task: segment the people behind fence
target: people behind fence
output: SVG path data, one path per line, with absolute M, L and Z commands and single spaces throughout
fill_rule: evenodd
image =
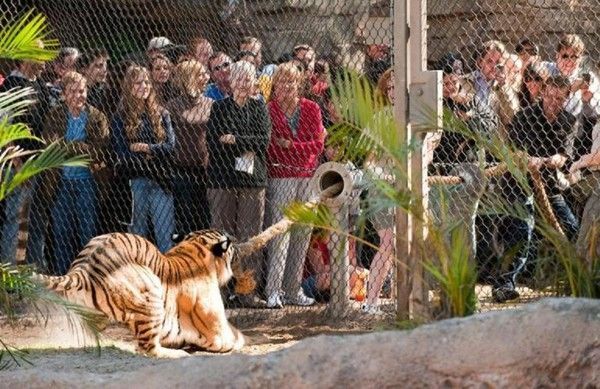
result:
M 153 56 L 150 63 L 150 70 L 152 86 L 155 91 L 157 99 L 157 103 L 162 107 L 166 106 L 167 102 L 176 97 L 176 92 L 173 87 L 171 80 L 171 76 L 173 65 L 169 58 L 166 55 L 158 53 Z
M 322 124 L 320 108 L 316 103 L 301 96 L 301 90 L 305 75 L 292 63 L 288 62 L 278 66 L 273 78 L 272 99 L 268 105 L 272 125 L 272 129 L 268 152 L 268 168 L 269 174 L 268 195 L 268 224 L 274 224 L 283 217 L 282 205 L 297 202 L 307 202 L 310 196 L 310 179 L 318 165 L 320 155 L 323 150 L 326 132 Z M 281 308 L 284 304 L 299 305 L 312 305 L 315 300 L 306 296 L 301 289 L 302 272 L 310 238 L 310 228 L 299 227 L 273 239 L 268 246 L 268 255 L 269 259 L 266 288 L 267 306 L 271 308 Z
M 76 64 L 81 54 L 77 48 L 71 47 L 64 47 L 59 50 L 56 60 L 53 60 L 47 70 L 46 74 L 42 75 L 46 82 L 49 91 L 50 103 L 52 107 L 56 106 L 60 104 L 62 87 L 62 78 L 67 72 L 76 70 Z
M 208 66 L 212 82 L 208 84 L 204 93 L 208 97 L 214 100 L 221 100 L 231 95 L 230 74 L 230 67 L 232 63 L 232 59 L 226 54 L 222 52 L 218 52 L 209 57 Z
M 376 184 L 369 187 L 369 193 L 367 199 L 367 215 L 379 238 L 379 248 L 372 260 L 369 268 L 370 272 L 369 276 L 366 300 L 361 309 L 368 314 L 380 315 L 379 302 L 380 294 L 394 262 L 395 232 L 395 223 L 394 208 L 385 202 L 389 200 L 381 186 Z M 376 152 L 371 154 L 365 159 L 364 168 L 370 177 L 390 185 L 394 183 L 394 163 L 391 156 L 380 155 Z M 391 67 L 382 74 L 377 84 L 375 95 L 382 110 L 389 110 L 394 103 L 394 82 L 393 71 Z M 387 137 L 383 134 L 373 136 L 383 142 Z M 395 145 L 386 145 L 390 148 Z M 378 115 L 384 115 L 381 111 Z
M 491 107 L 480 100 L 482 94 L 470 94 L 465 91 L 461 82 L 464 65 L 462 58 L 454 53 L 450 53 L 442 58 L 438 67 L 443 73 L 442 83 L 443 106 L 452 116 L 448 117 L 446 125 L 450 125 L 454 122 L 465 124 L 467 130 L 476 136 L 488 136 L 496 132 L 498 125 L 498 119 Z M 437 174 L 447 175 L 452 167 L 459 163 L 469 162 L 473 163 L 484 159 L 483 150 L 478 149 L 473 136 L 455 131 L 443 131 L 441 139 L 433 154 L 433 162 L 437 165 L 434 169 Z
M 518 95 L 520 110 L 526 109 L 527 108 L 538 102 L 541 97 L 541 92 L 544 80 L 544 69 L 538 64 L 532 63 L 527 65 L 523 73 L 522 82 Z
M 2 92 L 16 86 L 33 86 L 35 103 L 20 119 L 31 126 L 34 135 L 78 145 L 89 144 L 93 164 L 87 169 L 63 169 L 52 188 L 38 180 L 16 191 L 3 203 L 2 259 L 16 259 L 18 222 L 31 203 L 27 260 L 44 267 L 45 251 L 57 259 L 52 270 L 63 274 L 78 249 L 91 234 L 120 230 L 127 219 L 118 208 L 131 208 L 130 231 L 151 238 L 164 253 L 173 245 L 172 236 L 211 226 L 225 229 L 239 239 L 246 239 L 282 216 L 281 207 L 292 200 L 303 201 L 308 198 L 308 179 L 322 158 L 326 129 L 340 120 L 332 99 L 333 84 L 348 74 L 338 53 L 317 53 L 310 43 L 297 44 L 273 63 L 262 61 L 269 54 L 258 37 L 242 37 L 237 47 L 216 52 L 208 39 L 195 35 L 182 47 L 163 35 L 151 38 L 143 50 L 111 64 L 106 50 L 83 51 L 73 47 L 63 47 L 42 78 L 43 64 L 22 61 L 3 83 Z M 445 56 L 438 67 L 443 73 L 443 105 L 471 134 L 499 135 L 503 142 L 530 155 L 530 168 L 540 169 L 553 211 L 570 240 L 575 238 L 585 199 L 577 200 L 564 186 L 566 181 L 555 176 L 584 173 L 600 164 L 599 150 L 600 80 L 585 56 L 586 50 L 581 37 L 570 34 L 559 39 L 553 62 L 544 60 L 537 42 L 527 37 L 518 41 L 512 54 L 502 41 L 490 40 L 477 47 L 471 67 L 459 52 Z M 259 277 L 259 290 L 254 296 L 232 296 L 244 306 L 280 307 L 286 304 L 310 305 L 315 301 L 301 289 L 303 263 L 309 244 L 310 232 L 298 229 L 275 240 L 268 248 L 266 262 L 259 253 L 246 263 Z M 534 219 L 540 218 L 515 180 L 491 180 L 490 192 L 501 186 L 503 198 L 526 210 L 525 221 L 515 218 L 479 219 L 482 228 L 493 224 L 504 255 L 516 248 L 512 266 L 492 279 L 496 301 L 516 298 L 515 284 L 526 263 L 534 262 L 537 236 L 533 233 Z M 444 130 L 433 154 L 430 174 L 447 174 L 459 163 L 496 162 L 464 135 Z M 377 314 L 378 299 L 393 258 L 393 217 L 386 213 L 373 218 L 381 249 L 373 260 L 364 311 Z M 387 45 L 365 45 L 364 77 L 374 82 L 379 78 L 378 92 L 391 98 L 392 78 L 390 49 Z M 103 148 L 102 112 L 109 119 L 111 147 Z M 317 289 L 326 289 L 324 278 L 316 278 Z M 120 193 L 119 182 L 129 186 L 130 193 Z M 49 218 L 53 222 L 48 237 L 44 236 Z M 368 170 L 379 163 L 373 158 L 366 166 Z M 35 142 L 27 142 L 26 148 L 36 148 Z M 99 177 L 109 171 L 110 181 Z M 102 182 L 111 184 L 98 192 Z M 476 247 L 478 254 L 490 248 Z M 92 216 L 100 208 L 102 215 Z
M 4 221 L 2 229 L 2 238 L 0 250 L 2 260 L 12 263 L 26 261 L 31 264 L 35 264 L 43 269 L 47 267 L 44 255 L 49 204 L 45 202 L 44 189 L 40 184 L 40 178 L 35 178 L 29 182 L 15 189 L 5 200 L 3 205 L 4 215 Z M 24 113 L 17 119 L 28 126 L 35 137 L 41 137 L 43 129 L 43 122 L 50 108 L 49 90 L 42 79 L 40 78 L 45 68 L 44 63 L 33 61 L 16 61 L 16 66 L 6 78 L 0 89 L 0 92 L 6 92 L 14 88 L 31 88 L 33 93 L 29 96 L 22 96 L 19 100 L 31 99 L 32 103 Z M 28 140 L 16 144 L 26 150 L 34 150 L 42 146 L 36 140 Z M 18 170 L 25 161 L 22 157 L 13 161 L 13 166 Z M 18 233 L 24 229 L 28 231 L 28 238 L 26 242 L 19 242 L 19 237 L 27 236 Z M 7 175 L 15 172 L 7 171 Z M 18 247 L 18 244 L 26 246 Z
M 62 76 L 62 104 L 54 108 L 49 112 L 44 125 L 43 138 L 49 142 L 58 141 L 66 146 L 67 151 L 72 155 L 88 154 L 92 162 L 86 167 L 65 167 L 60 171 L 51 171 L 44 178 L 45 193 L 53 200 L 51 215 L 54 253 L 55 261 L 53 271 L 61 276 L 66 273 L 71 263 L 81 248 L 98 233 L 98 222 L 97 213 L 98 209 L 97 188 L 95 173 L 101 171 L 106 157 L 105 151 L 110 141 L 108 123 L 104 114 L 87 103 L 87 87 L 86 80 L 80 73 L 68 72 Z
M 193 37 L 188 44 L 188 55 L 186 59 L 192 59 L 200 62 L 203 66 L 208 67 L 209 63 L 208 64 L 209 58 L 214 54 L 213 48 L 211 44 L 206 38 L 202 37 Z
M 564 108 L 568 101 L 571 85 L 566 77 L 558 75 L 549 77 L 544 83 L 541 96 L 541 101 L 519 112 L 515 117 L 508 131 L 509 138 L 516 149 L 525 152 L 528 157 L 528 170 L 535 172 L 529 178 L 530 187 L 535 189 L 534 176 L 538 171 L 542 181 L 542 186 L 548 197 L 550 207 L 556 216 L 560 227 L 568 239 L 573 240 L 577 234 L 579 222 L 563 196 L 564 189 L 561 177 L 566 171 L 566 167 L 571 160 L 569 140 L 575 130 L 576 118 Z M 518 278 L 529 261 L 536 257 L 538 235 L 534 229 L 535 224 L 541 221 L 541 216 L 534 217 L 534 198 L 529 196 L 515 179 L 504 188 L 506 198 L 513 203 L 517 213 L 513 216 L 506 216 L 501 227 L 502 240 L 506 246 L 508 252 L 514 252 L 514 256 L 508 269 L 498 278 L 493 286 L 493 295 L 497 301 L 502 302 L 516 298 L 520 294 L 514 289 Z M 545 219 L 546 224 L 552 222 Z
M 135 65 L 128 69 L 124 79 L 120 107 L 113 118 L 111 126 L 113 142 L 121 171 L 129 177 L 132 196 L 132 208 L 130 232 L 150 238 L 150 222 L 154 233 L 154 239 L 159 250 L 164 253 L 173 246 L 172 237 L 175 231 L 174 206 L 171 181 L 175 172 L 171 162 L 175 144 L 175 137 L 169 113 L 158 105 L 156 94 L 153 88 L 149 72 L 146 68 Z
M 467 94 L 474 94 L 483 105 L 490 107 L 498 117 L 499 121 L 498 134 L 505 138 L 506 127 L 511 121 L 514 115 L 519 110 L 519 103 L 515 84 L 507 81 L 508 75 L 506 65 L 506 59 L 508 54 L 503 43 L 492 40 L 484 43 L 480 49 L 475 52 L 475 60 L 476 70 L 469 74 L 465 75 L 463 85 Z
M 256 67 L 247 61 L 240 61 L 229 65 L 231 96 L 214 102 L 207 126 L 207 140 L 209 155 L 208 173 L 209 179 L 208 193 L 213 227 L 225 230 L 240 240 L 248 239 L 262 231 L 264 217 L 266 188 L 268 184 L 267 175 L 267 152 L 271 131 L 271 123 L 266 106 L 263 101 L 254 98 L 256 82 Z M 253 271 L 258 277 L 263 273 L 264 263 L 261 252 L 254 254 L 244 262 L 245 268 Z M 238 297 L 248 306 L 264 306 L 264 302 L 256 295 Z M 216 67 L 217 60 L 210 64 Z
M 311 236 L 310 244 L 307 253 L 302 284 L 303 291 L 306 296 L 320 302 L 329 302 L 332 286 L 331 254 L 327 244 L 328 239 L 328 231 L 315 228 Z M 351 263 L 348 268 L 349 280 L 350 298 L 360 302 L 366 300 L 368 279 L 370 274 L 369 270 Z
M 193 59 L 180 62 L 175 68 L 173 76 L 174 85 L 177 89 L 178 96 L 168 102 L 167 108 L 171 115 L 176 139 L 176 144 L 174 158 L 176 172 L 173 176 L 174 184 L 176 227 L 177 234 L 184 236 L 189 233 L 210 227 L 211 221 L 207 195 L 207 171 L 209 156 L 206 135 L 206 124 L 209 118 L 214 100 L 203 95 L 204 90 L 210 77 L 206 68 L 202 63 Z

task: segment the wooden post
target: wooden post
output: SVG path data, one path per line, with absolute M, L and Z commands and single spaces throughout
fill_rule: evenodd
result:
M 394 92 L 394 116 L 397 123 L 400 139 L 407 141 L 409 132 L 408 113 L 408 82 L 409 78 L 408 55 L 408 30 L 407 19 L 408 15 L 407 0 L 394 0 L 393 9 L 393 23 L 394 81 L 395 85 Z M 396 269 L 397 291 L 396 295 L 397 303 L 397 320 L 406 320 L 410 318 L 409 303 L 409 297 L 412 289 L 410 280 L 411 274 L 410 270 L 401 264 L 397 264 Z M 411 216 L 405 212 L 398 209 L 396 213 L 396 245 L 395 256 L 398 260 L 407 262 L 410 255 Z M 410 188 L 410 179 L 400 178 L 397 183 L 398 190 L 405 190 Z M 401 169 L 407 172 L 409 171 L 408 159 L 403 157 Z
M 429 316 L 428 301 L 428 288 L 421 259 L 421 248 L 427 234 L 424 221 L 427 215 L 427 201 L 428 195 L 426 165 L 423 158 L 427 152 L 427 146 L 424 142 L 424 134 L 420 131 L 424 126 L 429 127 L 441 128 L 442 114 L 441 71 L 427 71 L 426 64 L 427 53 L 426 38 L 427 14 L 426 0 L 394 0 L 394 46 L 395 102 L 394 113 L 399 126 L 400 137 L 408 144 L 412 144 L 415 139 L 425 146 L 410 154 L 406 161 L 402 161 L 408 177 L 397 183 L 401 189 L 409 188 L 417 202 L 412 215 L 407 215 L 401 212 L 397 212 L 397 229 L 396 234 L 397 258 L 407 261 L 407 267 L 397 266 L 397 314 L 399 319 L 404 320 L 410 318 L 425 318 Z

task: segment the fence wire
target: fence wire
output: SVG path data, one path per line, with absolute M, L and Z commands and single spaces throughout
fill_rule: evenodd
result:
M 316 191 L 310 177 L 335 153 L 326 146 L 330 128 L 340 119 L 331 102 L 331 84 L 346 70 L 358 71 L 385 95 L 394 88 L 388 70 L 392 64 L 392 1 L 271 1 L 229 0 L 205 2 L 189 1 L 24 1 L 17 3 L 0 0 L 7 21 L 33 6 L 46 15 L 62 47 L 59 57 L 44 68 L 25 63 L 2 65 L 3 91 L 15 85 L 33 85 L 38 91 L 37 103 L 26 119 L 36 135 L 48 140 L 63 140 L 93 157 L 90 168 L 70 168 L 39 178 L 3 203 L 2 259 L 17 258 L 19 221 L 24 201 L 31 200 L 26 261 L 55 274 L 63 274 L 90 237 L 109 232 L 133 232 L 151 239 L 164 253 L 188 232 L 209 227 L 221 228 L 243 241 L 282 217 L 282 207 L 293 200 L 305 201 Z M 549 216 L 572 241 L 583 247 L 597 193 L 593 169 L 600 93 L 595 59 L 599 45 L 595 28 L 597 12 L 592 2 L 557 1 L 430 1 L 428 5 L 428 67 L 444 71 L 444 107 L 473 134 L 492 134 L 537 159 L 543 184 L 539 197 L 523 190 L 492 152 L 454 132 L 444 130 L 429 164 L 432 212 L 443 192 L 470 227 L 473 254 L 477 261 L 479 309 L 485 309 L 558 291 L 556 259 L 534 228 L 541 215 Z M 297 228 L 275 240 L 244 265 L 255 273 L 258 288 L 249 295 L 235 290 L 235 283 L 223 289 L 223 298 L 233 318 L 252 318 L 266 308 L 286 307 L 285 311 L 321 309 L 334 302 L 332 292 L 342 279 L 332 273 L 332 262 L 339 257 L 348 258 L 350 308 L 377 315 L 381 306 L 392 312 L 395 288 L 393 258 L 394 226 L 393 212 L 380 213 L 359 224 L 361 211 L 376 194 L 363 192 L 334 213 L 351 230 L 379 249 L 379 254 L 371 247 L 319 229 Z M 519 218 L 488 206 L 499 199 L 522 212 Z M 539 213 L 544 194 L 552 212 Z M 579 183 L 563 179 L 579 168 Z M 359 163 L 350 170 L 372 168 Z
M 485 309 L 538 297 L 565 293 L 563 258 L 549 237 L 548 230 L 566 237 L 580 256 L 584 257 L 591 240 L 590 232 L 596 218 L 597 180 L 598 123 L 600 88 L 597 65 L 599 39 L 596 28 L 598 12 L 595 2 L 585 1 L 527 1 L 509 2 L 497 1 L 430 1 L 428 5 L 428 52 L 429 68 L 443 71 L 444 108 L 451 112 L 450 118 L 465 124 L 467 131 L 485 137 L 496 137 L 498 146 L 509 146 L 528 155 L 528 172 L 523 182 L 505 170 L 494 168 L 501 162 L 492 147 L 486 150 L 457 132 L 444 131 L 439 145 L 433 152 L 433 162 L 429 170 L 430 175 L 461 175 L 470 179 L 470 184 L 430 177 L 433 197 L 439 196 L 443 188 L 453 191 L 449 197 L 468 205 L 462 212 L 472 218 L 471 228 L 480 285 L 478 289 L 480 306 Z M 474 164 L 491 170 L 484 176 L 465 173 L 464 164 Z M 469 192 L 478 182 L 482 190 Z
M 36 105 L 26 120 L 35 134 L 47 141 L 63 140 L 75 153 L 88 153 L 92 160 L 89 168 L 68 168 L 42 176 L 20 190 L 3 203 L 2 259 L 20 258 L 51 274 L 65 274 L 73 260 L 91 237 L 110 232 L 133 232 L 149 239 L 165 253 L 189 232 L 206 228 L 221 228 L 240 241 L 255 235 L 283 217 L 282 208 L 293 201 L 307 201 L 316 191 L 310 180 L 316 169 L 334 154 L 326 150 L 327 129 L 337 120 L 331 101 L 332 79 L 349 67 L 367 76 L 374 85 L 391 64 L 390 2 L 334 1 L 285 2 L 232 0 L 204 2 L 183 1 L 70 1 L 59 4 L 47 1 L 0 2 L 9 20 L 32 7 L 45 14 L 62 47 L 57 59 L 43 68 L 26 63 L 2 65 L 3 91 L 17 85 L 33 85 L 38 92 Z M 223 299 L 233 318 L 252 318 L 266 308 L 322 309 L 332 300 L 330 290 L 339 280 L 330 274 L 333 257 L 351 257 L 348 267 L 350 305 L 358 312 L 366 299 L 367 277 L 379 285 L 371 306 L 381 296 L 388 305 L 392 300 L 391 257 L 382 262 L 384 268 L 379 271 L 370 266 L 376 251 L 350 242 L 341 249 L 342 237 L 321 230 L 296 227 L 244 262 L 245 269 L 253 271 L 258 285 L 255 291 L 246 295 L 232 282 L 223 289 Z M 357 197 L 354 208 L 334 211 L 354 231 L 362 203 Z M 26 249 L 18 239 L 24 214 L 29 218 Z M 368 223 L 368 240 L 378 244 L 376 230 Z M 386 244 L 392 243 L 388 232 Z

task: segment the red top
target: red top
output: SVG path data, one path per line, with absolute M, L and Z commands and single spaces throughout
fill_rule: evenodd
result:
M 299 102 L 300 111 L 296 135 L 294 136 L 287 117 L 275 99 L 268 103 L 268 107 L 272 124 L 271 138 L 268 149 L 268 170 L 271 178 L 311 177 L 319 162 L 319 157 L 323 150 L 326 132 L 322 124 L 320 108 L 316 103 L 302 97 Z M 285 148 L 278 145 L 274 139 L 281 138 L 292 141 L 291 147 Z

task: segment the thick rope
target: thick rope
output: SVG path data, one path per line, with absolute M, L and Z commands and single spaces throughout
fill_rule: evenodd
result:
M 236 245 L 237 252 L 239 259 L 244 258 L 263 248 L 271 239 L 288 231 L 295 222 L 285 217 L 283 219 L 267 228 L 266 230 L 242 243 Z M 343 187 L 343 183 L 339 182 L 329 187 L 313 198 L 304 204 L 309 208 L 313 208 L 325 199 L 330 198 L 336 193 L 341 191 Z
M 530 168 L 529 171 L 531 177 L 534 185 L 533 184 L 535 202 L 540 205 L 540 209 L 543 216 L 545 220 L 553 226 L 561 235 L 566 236 L 552 208 L 551 203 L 548 196 L 543 184 L 543 180 L 540 173 L 539 169 L 534 168 Z
M 461 176 L 449 176 L 433 175 L 427 177 L 429 185 L 456 185 L 461 184 L 465 181 Z M 501 163 L 497 165 L 485 169 L 483 175 L 487 178 L 489 178 L 502 175 L 507 171 L 507 167 L 506 163 Z
M 543 180 L 538 169 L 530 168 L 528 170 L 533 182 L 534 197 L 537 204 L 539 204 L 542 215 L 546 221 L 552 225 L 563 237 L 565 234 L 553 210 L 548 196 L 543 184 Z M 459 176 L 441 176 L 437 175 L 428 177 L 428 183 L 431 185 L 455 185 L 462 184 L 465 180 Z M 504 174 L 507 170 L 507 164 L 503 162 L 497 165 L 484 170 L 484 176 L 488 178 L 495 177 Z

